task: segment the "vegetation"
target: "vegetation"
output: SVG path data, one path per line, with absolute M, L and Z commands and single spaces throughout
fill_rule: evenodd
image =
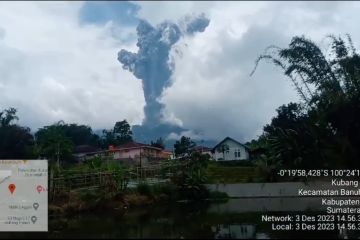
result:
M 356 168 L 360 167 L 360 151 L 358 147 L 360 142 L 360 56 L 356 51 L 349 36 L 345 40 L 341 37 L 329 36 L 331 50 L 329 54 L 324 53 L 315 43 L 304 37 L 294 37 L 287 48 L 269 47 L 257 61 L 265 59 L 271 60 L 275 65 L 283 69 L 285 75 L 291 80 L 301 99 L 300 103 L 290 103 L 277 108 L 277 116 L 272 119 L 271 123 L 264 127 L 264 132 L 258 139 L 251 142 L 250 147 L 254 150 L 261 148 L 265 150 L 259 160 L 259 170 L 270 175 L 267 179 L 275 180 L 273 175 L 279 167 L 310 169 L 323 168 L 335 168 L 339 167 Z
M 31 133 L 29 128 L 20 126 L 14 123 L 18 118 L 16 115 L 16 109 L 10 108 L 0 112 L 0 159 L 25 159 L 33 157 L 33 153 L 32 150 L 35 144 L 34 139 Z
M 211 191 L 209 195 L 210 199 L 227 199 L 229 198 L 228 194 L 224 192 L 214 191 L 212 193 Z
M 190 139 L 190 137 L 188 137 L 182 136 L 180 140 L 176 141 L 174 145 L 174 152 L 177 157 L 179 156 L 183 156 L 187 155 L 189 156 L 192 152 L 195 146 L 196 146 L 195 142 Z
M 220 163 L 216 162 L 217 163 L 213 162 L 208 166 L 206 174 L 207 178 L 207 183 L 241 183 L 252 182 L 249 180 L 254 180 L 254 182 L 257 178 L 257 175 L 254 167 L 234 166 L 225 166 Z
M 198 152 L 192 152 L 190 156 L 186 157 L 186 161 L 189 163 L 181 169 L 179 169 L 176 175 L 172 177 L 172 181 L 179 189 L 180 196 L 185 199 L 190 199 L 194 200 L 201 199 L 207 199 L 209 192 L 203 184 L 206 182 L 206 171 L 209 161 L 209 155 L 204 155 Z
M 68 124 L 63 121 L 47 126 L 41 128 L 33 135 L 30 128 L 20 126 L 15 123 L 19 119 L 16 108 L 9 108 L 0 112 L 0 158 L 5 159 L 29 159 L 33 158 L 48 159 L 52 163 L 56 163 L 58 168 L 63 164 L 75 163 L 72 155 L 76 146 L 84 145 L 96 148 L 102 147 L 107 149 L 110 144 L 120 144 L 132 141 L 132 133 L 130 125 L 124 120 L 116 123 L 113 129 L 109 131 L 104 130 L 105 135 L 101 138 L 92 131 L 91 127 L 84 125 L 79 125 L 74 123 Z M 157 141 L 158 145 L 162 142 Z
M 152 196 L 153 192 L 151 186 L 144 182 L 143 183 L 139 183 L 137 186 L 137 192 L 144 195 L 148 196 Z
M 173 179 L 184 193 L 196 196 L 201 190 L 201 184 L 207 181 L 224 181 L 229 182 L 254 180 L 253 174 L 258 175 L 265 181 L 277 181 L 276 173 L 279 168 L 298 168 L 305 169 L 328 168 L 360 168 L 360 123 L 360 56 L 354 47 L 349 36 L 344 39 L 340 37 L 329 36 L 330 52 L 325 52 L 312 41 L 304 37 L 294 37 L 288 47 L 282 48 L 271 46 L 257 59 L 254 71 L 261 60 L 269 60 L 284 71 L 285 75 L 290 79 L 300 97 L 300 101 L 284 104 L 277 109 L 277 115 L 263 129 L 263 134 L 248 144 L 252 152 L 257 152 L 254 171 L 242 169 L 236 166 L 229 167 L 208 165 L 208 156 L 204 156 L 193 151 L 196 144 L 189 138 L 184 136 L 174 144 L 175 155 L 190 163 L 187 169 L 178 169 L 178 173 Z M 16 122 L 18 118 L 16 109 L 11 108 L 0 111 L 0 158 L 12 159 L 45 158 L 57 163 L 59 169 L 65 163 L 71 163 L 73 150 L 76 146 L 83 145 L 106 148 L 110 145 L 117 145 L 132 141 L 132 132 L 129 123 L 125 120 L 116 122 L 112 130 L 103 130 L 103 137 L 98 137 L 89 126 L 74 124 L 67 124 L 62 121 L 49 126 L 44 126 L 37 131 L 34 138 L 29 128 L 20 126 Z M 222 144 L 217 150 L 225 156 L 228 146 Z M 150 144 L 159 147 L 165 147 L 161 138 Z M 88 167 L 97 168 L 100 160 L 96 158 Z
M 165 145 L 164 141 L 160 136 L 160 138 L 155 141 L 156 142 L 151 141 L 150 145 L 154 147 L 159 147 L 157 148 L 165 149 Z
M 62 122 L 59 123 L 41 128 L 35 135 L 36 140 L 37 144 L 37 148 L 36 150 L 42 158 L 46 158 L 52 161 L 56 161 L 57 167 L 60 168 L 60 163 L 66 159 L 72 159 L 73 143 L 69 137 L 65 133 Z
M 131 127 L 127 121 L 123 120 L 124 121 L 116 122 L 112 130 L 103 130 L 103 133 L 101 141 L 103 148 L 108 148 L 108 146 L 113 145 L 119 145 L 133 141 Z
M 224 143 L 219 146 L 218 147 L 216 150 L 217 152 L 218 150 L 218 152 L 223 154 L 223 160 L 227 159 L 225 157 L 225 152 L 229 151 L 229 146 L 226 144 Z

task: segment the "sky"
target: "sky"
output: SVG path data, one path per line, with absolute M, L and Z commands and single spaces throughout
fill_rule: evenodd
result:
M 326 35 L 331 34 L 339 35 L 350 34 L 356 47 L 360 45 L 360 34 L 356 23 L 360 21 L 360 2 L 236 2 L 210 1 L 188 2 L 184 1 L 154 2 L 64 2 L 28 1 L 24 2 L 0 2 L 0 110 L 10 107 L 18 108 L 19 124 L 31 127 L 34 132 L 40 127 L 60 121 L 90 125 L 94 129 L 111 128 L 116 121 L 127 119 L 131 125 L 141 124 L 144 118 L 145 99 L 141 80 L 125 69 L 118 60 L 118 53 L 122 49 L 132 52 L 138 52 L 136 28 L 140 21 L 146 21 L 153 26 L 157 26 L 165 21 L 178 23 L 187 16 L 205 15 L 210 22 L 204 31 L 185 35 L 172 45 L 168 55 L 171 72 L 168 84 L 157 99 L 162 105 L 162 121 L 180 126 L 188 130 L 182 134 L 195 138 L 222 140 L 226 135 L 245 142 L 261 134 L 263 126 L 271 121 L 276 108 L 291 101 L 298 101 L 298 97 L 290 81 L 284 77 L 281 71 L 270 63 L 262 62 L 254 75 L 250 77 L 256 59 L 268 45 L 286 46 L 294 35 L 303 35 L 315 41 L 326 51 Z M 179 137 L 175 133 L 168 137 Z

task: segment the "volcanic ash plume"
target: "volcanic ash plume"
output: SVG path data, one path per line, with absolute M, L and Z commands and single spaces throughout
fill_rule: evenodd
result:
M 197 32 L 203 32 L 209 24 L 209 20 L 203 14 L 198 16 L 188 16 L 183 19 L 177 24 L 166 21 L 154 27 L 144 20 L 140 21 L 137 27 L 138 43 L 137 41 L 138 53 L 133 53 L 123 49 L 118 54 L 118 60 L 122 64 L 124 69 L 128 70 L 133 73 L 135 77 L 142 80 L 144 93 L 146 104 L 144 109 L 145 117 L 143 122 L 143 126 L 150 126 L 154 127 L 160 125 L 161 113 L 164 106 L 156 100 L 161 96 L 163 89 L 169 86 L 170 82 L 170 77 L 172 73 L 169 64 L 169 53 L 173 45 L 184 35 L 191 35 Z

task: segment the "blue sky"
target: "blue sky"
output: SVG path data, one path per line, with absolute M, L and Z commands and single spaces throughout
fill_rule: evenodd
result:
M 137 16 L 138 11 L 141 7 L 133 3 L 126 1 L 120 1 L 122 2 L 114 1 L 90 1 L 85 3 L 81 8 L 79 17 L 81 23 L 105 24 L 109 21 L 113 21 L 117 23 L 132 26 L 136 26 L 139 20 Z

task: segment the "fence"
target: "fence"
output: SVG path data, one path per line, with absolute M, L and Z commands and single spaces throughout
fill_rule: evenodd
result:
M 149 184 L 153 184 L 166 182 L 177 171 L 182 167 L 188 167 L 188 161 L 175 163 L 171 162 L 165 162 L 160 164 L 156 164 L 144 167 L 134 167 L 119 171 L 114 171 L 94 170 L 85 172 L 70 170 L 61 171 L 55 175 L 53 171 L 50 171 L 49 194 L 50 199 L 53 199 L 56 194 L 63 191 L 66 192 L 73 190 L 88 189 L 94 189 L 116 181 L 117 184 L 125 188 L 131 182 L 130 186 L 134 187 L 140 182 L 145 182 Z

